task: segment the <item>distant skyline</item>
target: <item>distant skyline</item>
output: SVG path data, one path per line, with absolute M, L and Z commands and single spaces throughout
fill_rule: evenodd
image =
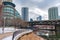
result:
M 48 19 L 48 8 L 56 6 L 56 8 L 57 6 L 59 10 L 60 11 L 60 0 L 13 0 L 13 3 L 17 4 L 16 5 L 16 9 L 17 9 L 19 13 L 21 13 L 20 9 L 21 11 L 21 7 L 29 7 L 30 8 L 29 13 L 32 13 L 30 14 L 34 13 L 42 16 L 43 19 Z M 60 12 L 59 11 L 59 13 L 60 16 Z

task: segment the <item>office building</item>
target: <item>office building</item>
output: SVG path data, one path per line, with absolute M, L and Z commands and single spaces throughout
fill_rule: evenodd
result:
M 56 7 L 51 7 L 53 8 L 49 8 L 48 11 L 49 20 L 54 20 L 58 19 L 58 8 Z
M 12 19 L 20 18 L 19 19 L 21 18 L 19 13 L 15 8 L 16 5 L 13 3 L 12 4 L 12 0 L 6 1 L 8 0 L 4 1 L 3 2 L 3 6 L 4 4 L 3 8 L 2 13 L 3 11 L 2 16 L 3 21 L 5 19 L 7 25 L 10 25 L 12 23 L 11 20 Z
M 37 19 L 37 21 L 41 21 L 42 20 L 42 16 L 38 16 Z
M 24 21 L 28 21 L 28 17 L 29 19 L 28 14 L 28 8 L 26 7 L 22 7 L 21 12 L 22 10 L 22 18 Z
M 12 0 L 3 0 L 3 2 L 12 2 Z
M 8 17 L 6 16 L 11 17 L 18 17 L 19 19 L 20 15 L 16 9 L 15 8 L 15 4 L 14 4 L 10 2 L 3 2 L 4 6 L 3 11 L 3 16 Z
M 30 22 L 34 21 L 32 20 L 34 19 L 30 18 Z

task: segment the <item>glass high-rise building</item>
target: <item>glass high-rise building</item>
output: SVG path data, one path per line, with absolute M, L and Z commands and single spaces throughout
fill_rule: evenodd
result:
M 15 8 L 15 4 L 14 4 L 10 2 L 3 2 L 4 5 L 3 10 L 3 16 L 6 17 L 15 17 L 20 18 L 20 14 L 18 12 Z
M 12 0 L 3 0 L 3 2 L 12 2 Z
M 6 0 L 4 1 L 3 2 L 3 6 L 4 4 L 3 8 L 2 13 L 3 11 L 2 15 L 2 19 L 6 18 L 5 19 L 7 25 L 8 25 L 12 23 L 11 20 L 12 18 L 14 21 L 14 18 L 19 18 L 20 19 L 21 18 L 19 13 L 15 8 L 16 5 L 13 3 L 12 4 L 12 0 L 8 0 L 10 1 Z
M 37 19 L 37 21 L 41 21 L 42 20 L 42 16 L 38 16 Z
M 28 21 L 28 8 L 26 7 L 22 7 L 22 11 L 21 9 L 22 13 L 22 18 L 24 21 Z
M 48 9 L 49 20 L 54 20 L 58 19 L 58 7 L 53 7 Z
M 33 22 L 33 20 L 34 19 L 30 18 L 30 22 Z

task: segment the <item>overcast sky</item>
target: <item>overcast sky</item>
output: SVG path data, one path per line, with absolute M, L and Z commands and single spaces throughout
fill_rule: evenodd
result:
M 48 8 L 53 7 L 58 7 L 60 10 L 60 0 L 13 0 L 13 4 L 14 2 L 16 4 L 16 8 L 20 14 L 21 12 L 21 8 L 24 7 L 28 7 L 29 9 L 29 13 L 32 14 L 36 14 L 33 16 L 30 15 L 30 18 L 35 16 L 40 15 L 44 18 L 42 19 L 48 19 Z M 59 13 L 60 13 L 60 12 L 59 11 Z

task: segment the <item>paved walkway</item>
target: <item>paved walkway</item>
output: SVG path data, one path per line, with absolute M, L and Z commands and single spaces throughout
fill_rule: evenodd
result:
M 6 37 L 13 35 L 13 33 L 11 32 L 7 32 L 9 33 L 0 34 L 0 40 L 1 40 Z

